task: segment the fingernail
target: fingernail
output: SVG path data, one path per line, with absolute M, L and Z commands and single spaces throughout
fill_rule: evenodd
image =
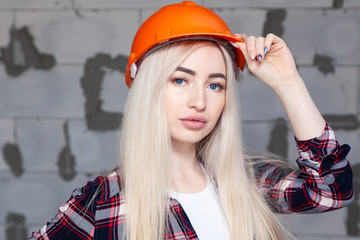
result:
M 251 52 L 250 56 L 253 61 L 255 58 L 255 53 L 253 52 Z
M 264 49 L 264 54 L 266 54 L 268 50 L 268 48 L 266 46 Z
M 263 59 L 263 57 L 260 53 L 257 57 L 259 62 L 262 63 Z

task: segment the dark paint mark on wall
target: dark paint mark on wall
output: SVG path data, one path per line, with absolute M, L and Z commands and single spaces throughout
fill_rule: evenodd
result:
M 332 3 L 333 8 L 338 9 L 338 8 L 342 8 L 344 3 L 344 0 L 333 0 L 333 5 Z
M 41 69 L 46 70 L 50 69 L 55 65 L 56 61 L 54 56 L 47 54 L 40 53 L 36 47 L 33 39 L 26 26 L 19 29 L 12 27 L 10 30 L 10 42 L 6 48 L 0 48 L 1 53 L 2 57 L 1 61 L 4 63 L 7 73 L 12 76 L 18 76 L 31 67 L 37 69 Z
M 360 199 L 359 195 L 360 191 L 360 164 L 359 164 L 352 165 L 353 176 L 354 178 L 354 199 L 352 203 L 347 207 L 347 218 L 346 223 L 347 235 L 352 236 L 360 236 L 360 205 L 359 201 Z
M 18 146 L 15 144 L 6 143 L 2 150 L 3 154 L 3 158 L 10 168 L 11 172 L 17 177 L 21 176 L 23 174 L 24 170 L 22 165 L 23 161 L 21 153 Z
M 265 36 L 269 33 L 273 33 L 276 35 L 281 37 L 282 36 L 284 32 L 284 28 L 282 24 L 286 18 L 286 10 L 284 9 L 273 9 L 268 11 L 266 16 L 266 20 L 264 24 L 263 31 L 263 36 Z
M 27 229 L 25 226 L 25 216 L 21 214 L 15 213 L 9 213 L 7 217 L 7 225 L 8 227 L 6 229 L 6 239 L 9 240 L 22 240 L 27 238 Z
M 84 95 L 86 99 L 85 106 L 86 117 L 87 125 L 88 129 L 98 131 L 102 131 L 113 130 L 118 129 L 121 122 L 122 117 L 122 113 L 105 112 L 102 108 L 102 101 L 100 97 L 101 88 L 104 76 L 105 76 L 106 72 L 103 68 L 125 72 L 128 60 L 126 56 L 120 55 L 112 59 L 110 55 L 106 54 L 99 53 L 94 57 L 87 60 L 85 66 L 84 75 L 81 79 L 81 83 Z
M 341 129 L 344 130 L 355 130 L 360 127 L 360 123 L 358 120 L 356 115 L 341 115 L 325 114 L 324 117 L 331 127 L 335 130 Z
M 65 146 L 60 153 L 59 156 L 58 160 L 57 165 L 59 169 L 59 173 L 62 178 L 67 181 L 72 180 L 76 175 L 77 174 L 75 168 L 76 163 L 75 158 L 71 151 L 69 133 L 68 129 L 68 125 L 67 121 L 64 125 L 64 129 L 65 139 L 66 145 Z
M 313 61 L 313 65 L 317 67 L 318 67 L 319 71 L 326 75 L 326 74 L 333 73 L 331 74 L 335 73 L 334 61 L 331 57 L 323 55 L 315 54 Z
M 285 120 L 281 118 L 280 118 L 276 121 L 275 125 L 272 130 L 270 136 L 270 141 L 268 145 L 267 150 L 282 157 L 287 158 L 288 154 L 288 138 L 287 140 L 289 130 L 287 124 Z

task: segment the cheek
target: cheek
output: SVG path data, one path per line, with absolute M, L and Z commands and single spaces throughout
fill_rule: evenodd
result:
M 169 98 L 167 98 L 166 101 L 166 112 L 168 116 L 169 117 L 176 107 L 175 105 L 176 103 L 173 99 Z
M 168 96 L 166 99 L 166 115 L 168 120 L 170 120 L 174 118 L 176 114 L 177 110 L 178 108 L 179 110 L 179 102 L 172 96 Z
M 216 111 L 219 117 L 223 111 L 225 107 L 225 95 L 222 99 L 217 102 L 218 106 L 217 104 L 217 109 Z
M 222 114 L 224 110 L 225 106 L 225 100 L 220 104 L 219 105 L 219 106 L 217 110 L 217 114 L 216 112 L 217 116 L 217 121 L 218 121 Z
M 212 121 L 211 128 L 213 129 L 219 120 L 223 112 L 225 105 L 225 103 L 221 101 L 218 101 L 214 106 L 214 107 L 211 114 L 212 114 L 212 117 L 214 121 Z

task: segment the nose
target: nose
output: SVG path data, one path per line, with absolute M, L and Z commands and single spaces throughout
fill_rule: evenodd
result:
M 204 87 L 199 84 L 195 84 L 197 85 L 193 86 L 189 94 L 190 95 L 189 98 L 188 104 L 189 108 L 195 108 L 197 111 L 201 111 L 205 109 L 206 107 L 206 93 Z

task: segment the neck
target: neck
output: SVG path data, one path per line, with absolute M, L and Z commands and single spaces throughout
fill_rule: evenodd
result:
M 171 164 L 171 169 L 177 169 L 177 171 L 180 171 L 185 172 L 190 168 L 194 168 L 198 163 L 197 164 L 196 153 L 196 145 L 194 144 L 186 144 L 174 142 L 172 142 Z
M 206 176 L 203 171 L 196 157 L 196 144 L 185 144 L 172 142 L 171 168 L 172 188 L 176 191 L 184 193 L 193 193 L 201 191 L 206 185 Z

